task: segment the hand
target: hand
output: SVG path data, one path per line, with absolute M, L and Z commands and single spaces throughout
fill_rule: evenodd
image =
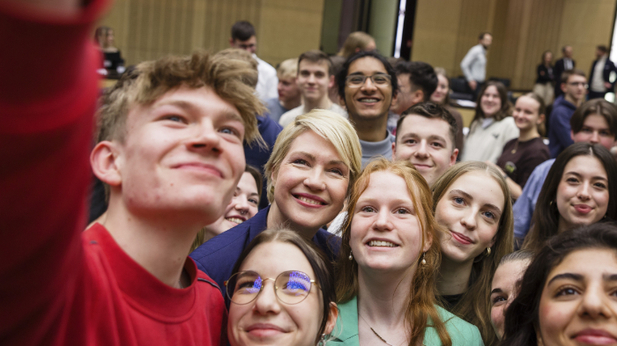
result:
M 475 91 L 477 87 L 477 82 L 473 80 L 472 80 L 468 82 L 469 87 L 473 90 Z

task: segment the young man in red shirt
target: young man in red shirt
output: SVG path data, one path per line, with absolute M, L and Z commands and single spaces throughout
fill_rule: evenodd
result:
M 213 58 L 203 54 L 141 63 L 106 94 L 98 119 L 99 140 L 88 158 L 98 86 L 97 69 L 100 57 L 90 41 L 91 27 L 106 5 L 106 1 L 48 0 L 0 0 L 0 42 L 6 54 L 0 54 L 0 157 L 0 221 L 0 343 L 4 345 L 219 345 L 225 317 L 224 302 L 217 285 L 186 256 L 199 228 L 216 220 L 223 213 L 244 170 L 243 141 L 259 138 L 255 115 L 263 108 L 245 81 L 258 77 L 246 62 Z M 103 219 L 84 232 L 86 197 L 92 172 L 109 187 L 109 208 Z

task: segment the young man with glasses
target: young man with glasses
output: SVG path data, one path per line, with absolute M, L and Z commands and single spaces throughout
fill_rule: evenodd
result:
M 373 157 L 382 156 L 392 159 L 392 143 L 396 140 L 387 130 L 388 112 L 393 100 L 397 97 L 398 83 L 395 71 L 383 56 L 373 51 L 367 52 L 363 51 L 351 56 L 345 63 L 337 78 L 337 83 L 339 90 L 339 94 L 345 103 L 350 120 L 357 132 L 362 149 L 362 164 L 363 168 Z
M 573 143 L 571 136 L 570 119 L 575 110 L 584 100 L 587 88 L 587 80 L 583 71 L 576 69 L 564 71 L 561 77 L 561 88 L 564 93 L 555 100 L 552 111 L 549 118 L 548 134 L 550 154 L 552 158 L 556 157 L 567 147 Z

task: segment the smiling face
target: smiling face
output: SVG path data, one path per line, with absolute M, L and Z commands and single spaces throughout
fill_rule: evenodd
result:
M 433 241 L 424 235 L 418 217 L 419 210 L 414 206 L 405 181 L 402 177 L 387 171 L 380 171 L 371 174 L 369 184 L 358 200 L 353 213 L 350 236 L 350 244 L 354 257 L 358 264 L 360 277 L 371 272 L 381 273 L 386 272 L 411 272 L 411 277 L 415 271 L 418 260 L 422 253 L 427 251 Z
M 539 326 L 538 337 L 544 346 L 593 345 L 617 345 L 617 299 L 615 295 L 617 288 L 617 260 L 614 250 L 602 249 L 585 249 L 572 252 L 558 265 L 549 274 L 540 299 L 539 310 Z
M 611 133 L 610 128 L 604 116 L 597 114 L 590 114 L 585 119 L 582 127 L 580 131 L 576 133 L 571 133 L 572 138 L 575 143 L 582 142 L 588 142 L 594 144 L 599 144 L 610 150 L 615 145 L 615 135 Z
M 501 109 L 502 105 L 501 99 L 496 86 L 492 85 L 487 87 L 482 95 L 480 102 L 481 103 L 481 107 L 484 113 L 486 118 L 491 118 Z
M 334 146 L 328 141 L 311 130 L 307 130 L 296 138 L 292 143 L 287 154 L 281 162 L 280 167 L 276 167 L 271 177 L 274 187 L 274 198 L 268 219 L 268 228 L 287 222 L 290 228 L 311 236 L 322 226 L 333 220 L 342 209 L 348 186 L 350 175 L 350 170 L 340 157 Z M 274 224 L 269 224 L 271 219 Z
M 298 69 L 298 86 L 304 99 L 313 102 L 318 102 L 328 97 L 328 88 L 332 87 L 334 83 L 334 76 L 329 76 L 328 72 L 329 66 L 327 61 L 323 60 L 317 62 L 313 62 L 306 59 L 300 61 Z
M 244 172 L 236 188 L 231 201 L 227 206 L 224 215 L 219 218 L 216 222 L 205 227 L 210 234 L 219 234 L 224 232 L 253 217 L 258 211 L 258 207 L 260 200 L 260 196 L 254 177 L 248 172 Z
M 444 76 L 440 74 L 437 75 L 438 79 L 438 83 L 437 87 L 435 91 L 431 96 L 431 101 L 432 101 L 438 104 L 445 104 L 445 100 L 447 95 L 449 91 L 449 83 L 448 79 Z
M 588 225 L 599 221 L 606 213 L 609 200 L 608 185 L 609 183 L 606 172 L 602 164 L 596 157 L 589 155 L 579 155 L 571 159 L 565 166 L 563 175 L 557 189 L 556 200 L 557 208 L 559 212 L 559 231 L 570 229 L 583 225 Z
M 444 259 L 459 263 L 471 261 L 494 244 L 505 202 L 504 194 L 499 185 L 490 175 L 482 171 L 473 171 L 464 174 L 451 184 L 437 204 L 435 214 L 435 218 L 438 223 L 450 235 L 442 236 L 441 242 L 442 252 Z
M 205 224 L 212 223 L 222 215 L 244 170 L 244 153 L 243 148 L 244 126 L 237 109 L 206 87 L 195 89 L 180 87 L 165 94 L 151 105 L 138 105 L 130 108 L 126 124 L 127 133 L 124 143 L 114 142 L 115 165 L 119 173 L 120 181 L 109 183 L 112 187 L 111 199 L 119 198 L 130 213 L 145 215 L 172 212 L 177 217 L 179 213 L 191 213 L 201 215 L 199 220 Z
M 367 78 L 364 83 L 358 86 L 345 83 L 345 102 L 350 118 L 356 120 L 366 120 L 386 117 L 393 98 L 392 84 L 388 83 L 380 85 Z M 366 76 L 373 76 L 379 74 L 389 76 L 385 67 L 378 59 L 371 57 L 364 57 L 356 60 L 350 64 L 347 76 L 357 75 Z
M 502 339 L 504 333 L 505 319 L 505 311 L 518 294 L 517 288 L 517 284 L 522 277 L 529 264 L 529 260 L 525 259 L 523 260 L 512 260 L 500 265 L 495 272 L 492 283 L 490 299 L 491 305 L 491 323 L 499 339 Z
M 396 145 L 393 148 L 393 155 L 396 160 L 409 160 L 427 181 L 430 187 L 449 167 L 455 164 L 458 150 L 453 148 L 449 124 L 444 120 L 437 118 L 430 118 L 419 115 L 411 114 L 405 117 L 397 130 L 398 134 Z
M 530 97 L 522 96 L 517 99 L 512 116 L 513 116 L 516 125 L 521 132 L 526 132 L 537 128 L 537 127 L 543 120 L 543 115 L 538 114 L 540 105 L 537 101 Z
M 308 296 L 302 302 L 292 305 L 283 303 L 276 297 L 273 280 L 267 280 L 255 300 L 245 305 L 230 303 L 228 326 L 228 335 L 231 346 L 270 345 L 288 346 L 286 345 L 314 346 L 322 319 L 323 311 L 321 292 L 317 285 L 312 285 Z M 284 271 L 300 271 L 306 273 L 311 279 L 315 280 L 314 271 L 302 251 L 292 244 L 276 242 L 262 243 L 254 248 L 246 258 L 242 264 L 239 271 L 255 271 L 263 278 L 275 278 Z

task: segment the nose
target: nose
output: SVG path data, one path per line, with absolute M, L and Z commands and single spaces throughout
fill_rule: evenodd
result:
M 417 157 L 424 158 L 428 156 L 428 150 L 427 145 L 428 145 L 426 140 L 421 140 L 417 149 L 415 153 L 415 154 Z
M 587 317 L 594 319 L 603 318 L 610 318 L 611 312 L 610 308 L 607 307 L 610 303 L 605 301 L 606 297 L 606 293 L 602 287 L 596 287 L 595 285 L 590 287 L 583 293 L 582 300 L 579 307 L 579 315 Z
M 579 186 L 577 197 L 582 200 L 589 200 L 590 198 L 589 190 L 590 188 L 590 182 L 586 181 L 585 181 Z
M 261 314 L 266 314 L 271 313 L 275 314 L 279 313 L 281 308 L 276 295 L 274 287 L 274 282 L 268 283 L 269 280 L 265 280 L 262 289 L 258 294 L 254 303 L 253 309 L 257 312 Z
M 376 89 L 376 87 L 371 77 L 367 77 L 361 87 L 361 90 L 368 91 L 375 91 Z
M 476 216 L 477 212 L 472 209 L 468 209 L 465 213 L 461 219 L 461 224 L 468 229 L 472 230 L 475 229 L 476 225 Z
M 189 138 L 186 143 L 188 149 L 194 151 L 199 151 L 210 150 L 214 152 L 220 152 L 221 139 L 219 135 L 214 128 L 213 124 L 209 121 L 206 122 L 198 126 L 194 126 L 191 133 Z
M 386 208 L 382 208 L 378 213 L 375 220 L 374 225 L 374 229 L 381 231 L 387 231 L 392 230 L 392 225 L 390 221 L 390 217 L 389 210 Z
M 323 179 L 322 178 L 322 170 L 316 167 L 315 167 L 309 171 L 303 183 L 306 186 L 312 190 L 316 190 L 321 191 L 326 189 L 326 185 Z
M 591 138 L 589 140 L 590 143 L 594 144 L 599 143 L 599 135 L 598 131 L 593 131 Z
M 242 214 L 246 214 L 248 212 L 249 208 L 249 204 L 246 195 L 242 194 L 241 194 L 235 197 L 233 202 L 235 203 L 234 208 Z

